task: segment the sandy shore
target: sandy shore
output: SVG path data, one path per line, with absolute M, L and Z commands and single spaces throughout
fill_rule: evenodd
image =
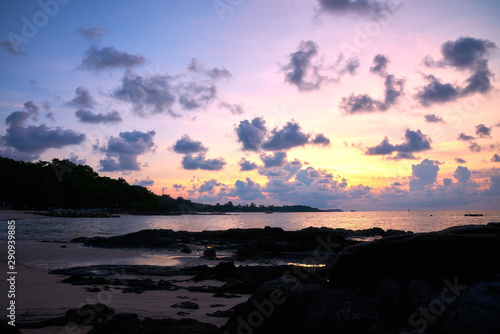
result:
M 140 294 L 130 293 L 125 293 L 114 287 L 107 291 L 92 292 L 86 291 L 90 286 L 77 286 L 59 282 L 66 277 L 49 274 L 46 272 L 54 267 L 71 267 L 81 265 L 87 265 L 89 261 L 105 264 L 120 264 L 132 257 L 141 257 L 141 251 L 129 250 L 89 248 L 76 244 L 64 244 L 65 248 L 61 248 L 62 244 L 58 243 L 45 243 L 33 241 L 18 241 L 16 245 L 17 253 L 16 272 L 16 323 L 28 323 L 63 316 L 67 310 L 80 307 L 85 304 L 102 303 L 107 305 L 115 310 L 115 314 L 124 312 L 135 313 L 140 317 L 161 318 L 191 318 L 221 326 L 225 323 L 228 319 L 207 316 L 207 314 L 220 310 L 227 310 L 247 299 L 248 295 L 230 299 L 216 298 L 210 293 L 191 292 L 184 289 L 173 291 L 146 291 Z M 200 308 L 196 310 L 182 310 L 170 306 L 183 301 L 192 301 L 198 304 Z M 207 281 L 197 284 L 191 281 L 175 282 L 180 286 L 206 285 L 216 286 L 224 284 L 219 281 Z M 1 280 L 0 289 L 2 294 L 8 291 L 7 280 Z M 0 268 L 7 268 L 6 256 L 1 256 L 0 261 Z M 41 330 L 23 330 L 22 333 L 45 333 L 48 329 Z M 5 311 L 8 302 L 6 298 L 2 298 L 1 308 Z M 4 239 L 0 243 L 1 249 L 6 250 L 6 243 Z M 171 278 L 177 280 L 182 279 L 187 280 L 191 277 L 176 277 Z M 187 313 L 185 315 L 178 315 L 179 310 Z M 86 333 L 89 328 L 82 328 L 82 333 Z M 221 304 L 225 306 L 212 307 L 214 304 Z
M 37 215 L 29 213 L 23 212 L 25 211 L 9 210 L 0 210 L 0 221 L 15 220 L 27 219 L 42 218 L 46 216 L 41 215 Z

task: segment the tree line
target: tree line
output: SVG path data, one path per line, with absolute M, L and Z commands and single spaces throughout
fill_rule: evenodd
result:
M 97 209 L 122 211 L 134 213 L 157 213 L 222 212 L 317 212 L 322 211 L 305 205 L 280 206 L 272 206 L 257 205 L 253 203 L 242 205 L 235 205 L 230 201 L 224 204 L 218 203 L 214 205 L 196 203 L 181 197 L 175 199 L 168 195 L 158 196 L 145 187 L 130 184 L 122 178 L 114 179 L 105 176 L 101 176 L 89 166 L 76 164 L 68 160 L 54 159 L 50 162 L 43 161 L 33 162 L 16 161 L 8 158 L 0 157 L 0 207 L 22 210 L 48 210 L 56 208 L 80 210 Z

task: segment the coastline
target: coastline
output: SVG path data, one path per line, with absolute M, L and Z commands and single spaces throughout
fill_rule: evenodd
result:
M 500 252 L 500 223 L 453 227 L 436 232 L 419 233 L 373 228 L 365 230 L 352 230 L 310 227 L 299 231 L 285 231 L 280 228 L 235 229 L 195 232 L 164 230 L 144 230 L 118 236 L 78 238 L 70 242 L 46 242 L 31 240 L 16 240 L 17 275 L 16 282 L 16 323 L 24 334 L 66 331 L 65 326 L 53 326 L 70 321 L 65 316 L 68 311 L 83 312 L 85 305 L 105 305 L 115 311 L 102 319 L 106 323 L 81 324 L 78 328 L 82 334 L 101 328 L 97 333 L 109 333 L 114 317 L 125 317 L 141 326 L 152 325 L 148 318 L 160 322 L 197 320 L 191 327 L 215 326 L 220 329 L 212 333 L 235 333 L 241 330 L 241 319 L 249 319 L 271 301 L 273 310 L 283 303 L 288 313 L 300 306 L 307 311 L 293 315 L 295 326 L 278 313 L 270 312 L 266 325 L 251 326 L 257 333 L 271 329 L 275 333 L 289 333 L 296 326 L 305 332 L 330 333 L 305 319 L 314 318 L 317 325 L 334 326 L 354 326 L 351 319 L 360 318 L 362 326 L 381 326 L 387 330 L 408 331 L 414 327 L 404 319 L 421 305 L 428 305 L 448 281 L 464 287 L 461 292 L 474 302 L 482 300 L 484 294 L 491 295 L 490 300 L 499 300 L 500 294 L 494 292 L 499 284 L 497 266 L 481 267 L 478 257 Z M 441 319 L 447 326 L 458 318 L 446 312 Z M 468 307 L 461 302 L 451 306 L 458 314 Z M 318 307 L 338 315 L 325 317 Z M 418 281 L 417 301 L 411 294 Z M 273 291 L 280 291 L 286 299 L 273 296 Z M 2 282 L 0 289 L 7 290 L 7 282 Z M 0 259 L 0 266 L 6 267 L 5 259 Z M 431 326 L 442 326 L 436 320 Z M 351 310 L 347 314 L 343 310 L 346 306 Z M 351 304 L 342 306 L 348 299 Z M 188 247 L 191 253 L 182 251 Z M 207 250 L 216 250 L 213 255 Z

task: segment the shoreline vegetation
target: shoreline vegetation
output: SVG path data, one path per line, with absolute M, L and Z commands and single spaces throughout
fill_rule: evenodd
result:
M 230 201 L 224 204 L 217 203 L 215 205 L 196 203 L 181 197 L 175 199 L 168 195 L 159 196 L 142 186 L 128 184 L 123 178 L 115 179 L 101 176 L 89 166 L 75 164 L 71 161 L 54 159 L 50 162 L 40 161 L 35 163 L 19 161 L 0 157 L 0 207 L 8 209 L 24 210 L 44 215 L 67 217 L 111 217 L 124 212 L 143 215 L 219 214 L 245 212 L 261 212 L 265 213 L 284 212 L 343 212 L 339 209 L 323 210 L 303 205 L 267 206 L 252 203 L 244 205 L 235 205 Z

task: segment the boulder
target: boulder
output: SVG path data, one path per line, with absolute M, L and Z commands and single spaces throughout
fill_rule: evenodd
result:
M 452 280 L 457 277 L 461 283 L 467 284 L 488 280 L 493 280 L 500 271 L 500 262 L 495 258 L 495 254 L 500 254 L 500 227 L 490 225 L 486 226 L 466 226 L 447 229 L 440 232 L 396 235 L 347 247 L 339 256 L 330 274 L 330 283 L 336 287 L 355 287 L 368 288 L 374 286 L 382 279 L 386 277 L 393 277 L 405 282 L 417 279 L 422 280 L 435 287 L 443 286 L 445 280 Z
M 489 334 L 498 333 L 500 324 L 500 281 L 494 282 L 482 282 L 471 286 L 460 295 L 456 301 L 452 302 L 438 325 L 439 329 L 439 333 L 448 334 L 472 334 L 476 333 Z
M 205 250 L 204 249 L 203 256 L 204 258 L 208 258 L 212 259 L 216 258 L 216 250 L 213 248 L 209 248 Z
M 173 305 L 170 307 L 174 308 L 191 309 L 199 309 L 199 305 L 193 302 L 187 301 L 183 302 L 181 302 Z

